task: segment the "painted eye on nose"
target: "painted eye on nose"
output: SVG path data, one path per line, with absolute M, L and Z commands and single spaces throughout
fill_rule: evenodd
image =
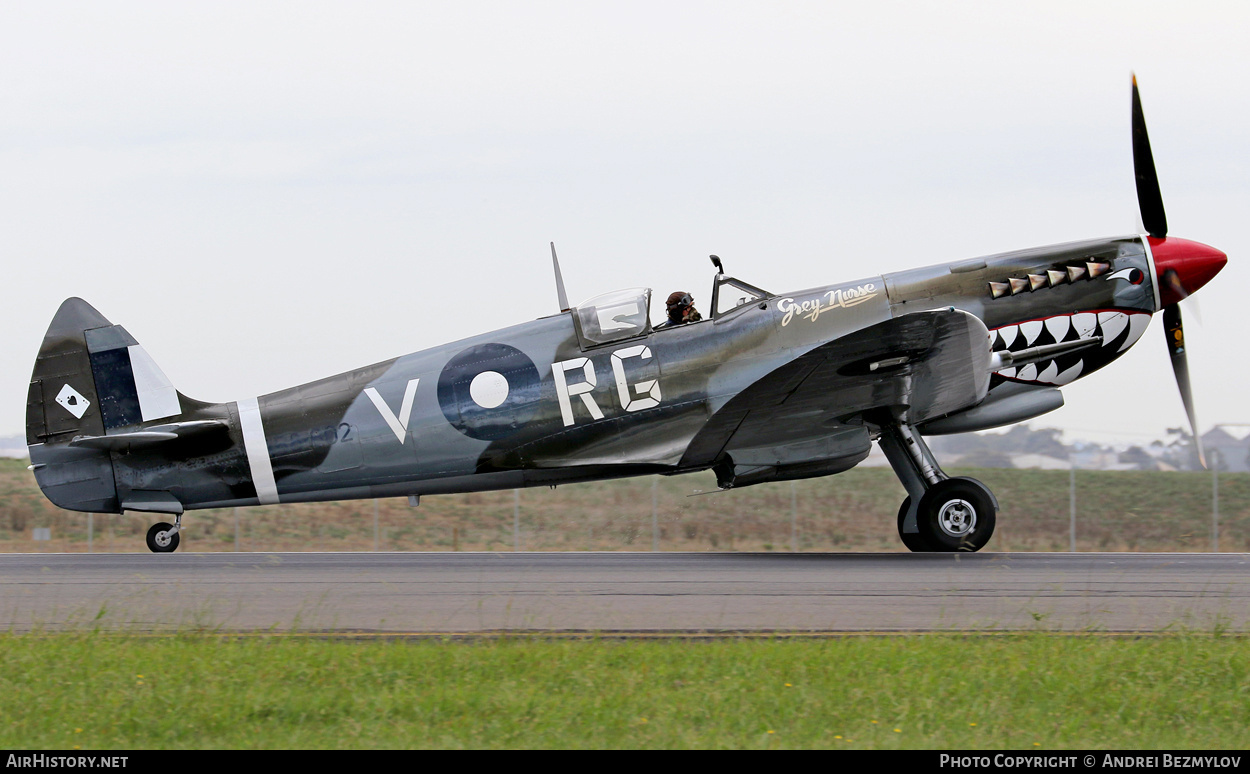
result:
M 1137 268 L 1127 268 L 1115 272 L 1107 276 L 1107 280 L 1114 280 L 1118 279 L 1127 281 L 1134 285 L 1140 285 L 1144 280 L 1144 272 Z

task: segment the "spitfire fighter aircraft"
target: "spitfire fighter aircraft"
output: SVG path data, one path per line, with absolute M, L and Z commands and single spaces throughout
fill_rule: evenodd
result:
M 1222 251 L 1169 236 L 1135 80 L 1131 130 L 1143 234 L 1023 250 L 778 294 L 726 275 L 718 258 L 708 318 L 679 325 L 651 326 L 649 289 L 637 288 L 601 295 L 571 308 L 556 269 L 561 313 L 259 397 L 211 405 L 180 394 L 135 339 L 79 298 L 65 300 L 51 323 L 35 363 L 27 406 L 27 438 L 35 477 L 46 496 L 61 508 L 90 512 L 149 512 L 174 518 L 151 526 L 146 541 L 152 552 L 174 551 L 186 510 L 265 504 L 452 493 L 550 485 L 619 477 L 713 470 L 721 488 L 830 475 L 855 467 L 877 440 L 908 494 L 898 513 L 898 534 L 911 551 L 978 551 L 992 538 L 998 503 L 987 487 L 972 478 L 946 476 L 923 440 L 925 435 L 976 431 L 1030 419 L 1063 405 L 1062 387 L 1116 360 L 1141 337 L 1154 313 L 1162 311 L 1174 370 L 1191 424 L 1195 424 L 1178 303 L 1211 279 L 1227 262 Z

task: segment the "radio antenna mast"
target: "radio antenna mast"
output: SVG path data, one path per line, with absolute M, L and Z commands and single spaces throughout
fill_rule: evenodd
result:
M 564 284 L 554 244 L 552 241 L 550 244 L 559 304 L 561 312 L 569 311 L 570 307 L 568 302 Z

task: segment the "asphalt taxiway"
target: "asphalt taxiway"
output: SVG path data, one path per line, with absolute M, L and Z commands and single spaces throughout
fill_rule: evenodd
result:
M 0 554 L 0 624 L 13 631 L 98 627 L 130 631 L 178 630 L 430 633 L 509 631 L 774 631 L 851 632 L 1009 630 L 1038 629 L 1072 631 L 1250 630 L 1250 554 L 1004 554 L 452 553 L 180 553 L 171 554 Z

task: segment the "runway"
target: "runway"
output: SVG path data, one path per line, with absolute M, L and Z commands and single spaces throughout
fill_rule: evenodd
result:
M 176 630 L 423 633 L 435 632 L 552 631 L 653 632 L 726 631 L 857 632 L 1027 630 L 1139 632 L 1178 629 L 1250 631 L 1250 554 L 748 554 L 714 553 L 194 553 L 186 554 L 0 554 L 0 621 L 11 631 L 101 628 L 138 632 Z

